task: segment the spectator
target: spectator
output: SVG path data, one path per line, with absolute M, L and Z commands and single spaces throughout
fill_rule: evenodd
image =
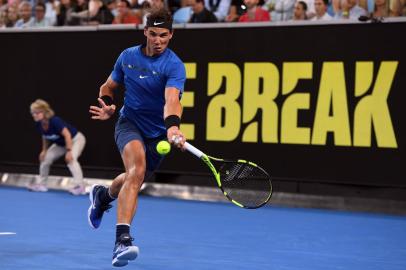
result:
M 7 18 L 8 1 L 6 0 L 0 0 L 0 29 L 5 28 L 6 28 Z
M 331 0 L 332 4 L 332 7 L 334 15 L 335 15 L 341 11 L 341 2 L 344 0 Z
M 35 16 L 33 21 L 32 22 L 31 27 L 45 27 L 52 26 L 52 25 L 51 21 L 47 18 L 45 17 L 46 11 L 46 6 L 44 3 L 40 2 L 38 2 L 35 7 Z
M 58 6 L 57 4 L 56 15 L 56 25 L 58 26 L 75 25 L 79 25 L 80 23 L 80 18 L 76 18 L 71 16 L 74 11 L 74 9 L 75 5 L 73 4 L 72 0 L 61 0 L 60 4 Z
M 314 2 L 316 15 L 311 19 L 312 21 L 325 20 L 332 20 L 333 18 L 327 13 L 328 5 L 328 0 L 315 0 Z
M 294 6 L 293 16 L 292 20 L 307 20 L 307 16 L 306 14 L 307 10 L 307 6 L 306 2 L 302 1 L 297 1 Z
M 74 5 L 73 10 L 74 12 L 78 12 L 87 11 L 89 8 L 89 4 L 88 0 L 76 0 L 76 4 Z
M 146 3 L 146 0 L 130 0 L 130 3 L 131 9 L 142 9 L 142 6 L 145 1 Z
M 217 17 L 210 11 L 204 6 L 204 0 L 193 0 L 194 4 L 193 2 L 192 8 L 193 12 L 192 16 L 190 20 L 190 23 L 213 23 L 217 22 Z
M 173 21 L 175 24 L 180 23 L 186 23 L 190 21 L 191 16 L 193 12 L 192 9 L 192 5 L 193 5 L 195 1 L 193 0 L 185 0 L 183 1 L 182 2 L 182 7 L 178 8 L 173 15 Z
M 53 110 L 47 102 L 41 99 L 37 99 L 30 105 L 31 115 L 36 123 L 36 127 L 42 136 L 42 150 L 39 155 L 40 165 L 40 171 L 39 182 L 33 184 L 28 187 L 31 191 L 45 192 L 48 190 L 46 184 L 51 165 L 59 158 L 64 156 L 68 167 L 73 177 L 74 187 L 70 191 L 72 194 L 77 195 L 85 194 L 85 188 L 81 166 L 77 160 L 83 151 L 86 141 L 84 135 L 75 128 L 55 115 Z
M 70 14 L 70 19 L 74 25 L 86 25 L 89 23 L 90 17 L 89 8 L 89 4 L 88 0 L 76 0 L 75 4 L 72 6 L 72 10 Z
M 388 0 L 375 0 L 375 5 L 373 15 L 373 17 L 388 17 L 389 15 L 389 7 L 387 1 Z
M 116 15 L 113 21 L 113 24 L 141 24 L 141 18 L 131 11 L 130 7 L 130 3 L 126 0 L 118 0 L 117 7 L 117 17 Z
M 108 8 L 104 3 L 102 0 L 90 0 L 89 5 L 90 19 L 89 24 L 112 24 L 114 17 L 110 10 Z M 94 5 L 93 8 L 94 8 L 92 11 L 92 4 Z M 96 13 L 95 14 L 95 15 L 92 14 Z
M 172 14 L 173 14 L 178 10 L 183 7 L 186 6 L 186 2 L 189 0 L 165 0 L 167 7 L 171 13 Z
M 85 0 L 71 0 L 73 4 L 71 7 L 70 12 L 66 15 L 69 20 L 69 25 L 85 25 L 89 24 L 90 18 L 89 3 Z M 97 5 L 97 9 L 93 12 L 96 14 L 98 10 L 99 7 Z M 95 5 L 91 6 L 95 9 Z
M 151 10 L 157 10 L 164 9 L 165 7 L 165 5 L 164 0 L 144 0 L 142 6 L 142 22 L 144 25 L 147 20 L 147 16 L 150 14 Z
M 231 3 L 231 0 L 205 0 L 205 7 L 214 14 L 219 22 L 224 21 L 228 15 Z
M 51 25 L 56 25 L 57 10 L 60 3 L 58 0 L 47 0 L 45 3 L 46 8 L 45 19 L 46 17 L 49 22 L 50 20 Z
M 246 12 L 247 8 L 244 3 L 243 0 L 232 0 L 229 12 L 225 20 L 227 22 L 238 22 L 240 16 L 244 14 Z
M 9 5 L 9 6 L 6 13 L 6 18 L 5 25 L 7 28 L 11 28 L 15 26 L 16 23 L 19 19 L 17 7 L 14 5 Z
M 164 0 L 148 0 L 151 9 L 155 9 L 157 10 L 165 8 L 165 4 Z
M 6 28 L 7 14 L 8 13 L 4 10 L 0 10 L 0 29 Z
M 389 4 L 390 16 L 406 16 L 406 0 L 393 0 L 389 2 Z
M 358 0 L 342 0 L 339 11 L 337 12 L 336 10 L 336 13 L 335 18 L 342 19 L 348 19 L 357 20 L 361 16 L 365 16 L 367 15 L 367 11 L 358 5 Z
M 272 19 L 272 21 L 286 21 L 292 19 L 295 0 L 269 0 L 264 3 L 263 9 L 268 10 L 266 11 L 270 12 L 270 16 Z
M 8 6 L 8 1 L 6 0 L 0 0 L 0 12 L 5 12 L 7 10 Z
M 17 7 L 18 9 L 18 7 L 22 1 L 20 0 L 8 0 L 7 3 L 8 1 L 8 5 L 13 5 Z
M 32 7 L 31 3 L 27 1 L 22 1 L 24 2 L 21 2 L 18 8 L 18 12 L 20 19 L 15 23 L 14 27 L 19 28 L 24 28 L 28 27 L 33 24 L 34 18 L 33 19 L 31 15 L 32 15 Z
M 115 0 L 107 0 L 106 4 L 108 8 L 114 17 L 116 17 L 118 13 L 117 10 L 117 1 Z M 131 9 L 132 9 L 131 5 L 130 8 Z
M 100 0 L 90 0 L 89 3 L 89 8 L 86 10 L 78 12 L 71 12 L 70 17 L 75 19 L 78 20 L 78 19 L 83 21 L 83 20 L 87 21 L 87 24 L 93 25 L 104 24 L 110 24 L 114 21 L 114 17 L 109 8 Z M 73 10 L 75 10 L 75 7 L 73 7 Z M 82 23 L 79 24 L 83 24 L 83 22 Z
M 314 17 L 315 15 L 315 13 L 314 0 L 300 0 L 305 2 L 307 6 L 307 10 L 306 15 L 308 20 Z
M 247 12 L 239 18 L 239 22 L 257 22 L 270 21 L 271 19 L 269 13 L 260 7 L 258 6 L 259 0 L 244 0 L 244 3 L 247 7 Z

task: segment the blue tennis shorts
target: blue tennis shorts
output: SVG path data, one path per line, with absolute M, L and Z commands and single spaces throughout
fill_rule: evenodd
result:
M 124 116 L 120 116 L 116 124 L 115 129 L 115 139 L 116 143 L 121 155 L 123 152 L 124 148 L 130 141 L 137 140 L 142 142 L 146 155 L 146 166 L 147 172 L 153 172 L 159 166 L 163 159 L 163 156 L 158 153 L 156 149 L 156 146 L 159 141 L 166 139 L 166 134 L 156 138 L 145 138 L 140 131 L 136 125 L 131 122 Z

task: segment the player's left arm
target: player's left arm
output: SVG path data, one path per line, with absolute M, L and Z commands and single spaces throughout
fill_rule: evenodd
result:
M 66 153 L 65 156 L 65 161 L 68 163 L 72 161 L 73 160 L 72 151 L 72 137 L 70 131 L 65 127 L 64 126 L 61 133 L 64 138 L 65 142 Z

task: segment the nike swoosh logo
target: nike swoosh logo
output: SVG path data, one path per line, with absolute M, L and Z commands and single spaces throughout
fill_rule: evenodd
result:
M 164 22 L 154 22 L 153 24 L 154 26 L 164 24 Z
M 138 77 L 141 79 L 147 78 L 149 76 L 145 76 L 141 75 Z

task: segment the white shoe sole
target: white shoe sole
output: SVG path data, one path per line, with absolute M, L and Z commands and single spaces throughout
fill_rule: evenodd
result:
M 112 265 L 116 267 L 120 267 L 124 266 L 128 264 L 128 261 L 131 261 L 136 259 L 139 253 L 139 248 L 136 246 L 129 246 L 127 250 L 118 255 L 117 257 L 113 259 L 112 264 Z

